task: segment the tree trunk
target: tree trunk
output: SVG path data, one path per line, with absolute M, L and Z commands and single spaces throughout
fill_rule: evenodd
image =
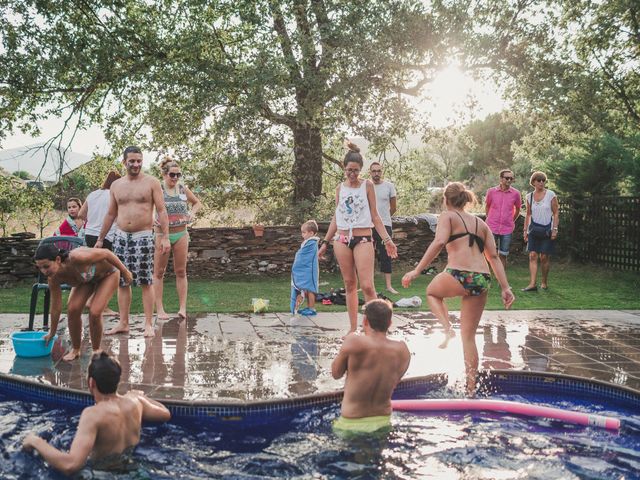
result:
M 293 128 L 294 138 L 294 155 L 295 159 L 293 167 L 293 177 L 295 185 L 294 190 L 294 205 L 298 205 L 304 209 L 310 211 L 315 204 L 316 200 L 322 193 L 322 141 L 321 134 L 319 129 L 305 124 L 298 124 Z

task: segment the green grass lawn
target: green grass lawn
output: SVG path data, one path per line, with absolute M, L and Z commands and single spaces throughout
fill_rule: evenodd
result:
M 528 268 L 526 264 L 510 265 L 507 273 L 517 298 L 512 309 L 640 309 L 640 274 L 610 270 L 598 266 L 569 263 L 554 263 L 549 279 L 549 290 L 536 293 L 524 293 L 519 290 L 528 283 Z M 262 297 L 270 300 L 270 311 L 283 312 L 289 311 L 290 279 L 288 275 L 274 277 L 238 276 L 215 280 L 192 279 L 189 284 L 188 312 L 192 313 L 203 312 L 251 312 L 251 297 Z M 25 284 L 10 288 L 0 290 L 0 313 L 28 313 L 31 285 Z M 393 285 L 400 291 L 400 295 L 389 295 L 394 301 L 403 297 L 420 296 L 424 302 L 420 310 L 428 310 L 425 299 L 425 288 L 433 276 L 422 276 L 408 289 L 401 288 L 400 281 L 403 274 L 409 267 L 398 266 L 393 276 Z M 165 283 L 165 309 L 169 312 L 176 312 L 178 305 L 174 279 L 168 279 Z M 321 274 L 321 292 L 328 292 L 331 287 L 338 288 L 342 286 L 341 276 L 337 274 Z M 500 290 L 496 282 L 490 291 L 487 309 L 501 309 Z M 142 307 L 139 288 L 133 288 L 132 313 L 142 313 Z M 345 306 L 330 306 L 318 305 L 318 311 L 345 311 Z M 452 310 L 459 309 L 460 299 L 451 299 L 448 304 Z M 376 274 L 376 284 L 380 292 L 383 281 L 381 275 Z M 117 309 L 115 298 L 111 302 L 111 308 Z

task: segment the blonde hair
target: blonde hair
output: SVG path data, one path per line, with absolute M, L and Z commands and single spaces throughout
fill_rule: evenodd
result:
M 464 208 L 469 203 L 476 203 L 477 201 L 476 197 L 473 192 L 467 189 L 463 183 L 459 182 L 451 182 L 445 187 L 444 194 L 447 204 L 455 208 Z
M 169 156 L 165 156 L 163 160 L 160 163 L 160 168 L 163 174 L 167 174 L 172 167 L 176 167 L 180 168 L 179 164 L 171 157 Z
M 302 224 L 302 229 L 306 230 L 304 231 L 309 231 L 315 234 L 317 234 L 318 230 L 318 226 L 316 221 L 312 219 L 307 221 Z
M 534 182 L 535 181 L 540 180 L 544 180 L 546 183 L 547 178 L 546 174 L 542 172 L 538 171 L 535 172 L 534 171 L 530 178 L 530 185 L 535 187 Z

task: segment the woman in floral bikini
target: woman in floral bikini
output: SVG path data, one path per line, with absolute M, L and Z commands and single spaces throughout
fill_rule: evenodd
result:
M 439 346 L 444 349 L 454 335 L 444 298 L 462 296 L 462 301 L 460 319 L 468 392 L 475 390 L 475 379 L 478 366 L 478 353 L 475 341 L 475 334 L 486 303 L 490 279 L 489 263 L 502 289 L 502 299 L 504 306 L 508 309 L 515 299 L 510 287 L 502 264 L 498 256 L 492 232 L 485 223 L 474 215 L 465 212 L 466 205 L 475 201 L 475 196 L 462 183 L 454 182 L 447 185 L 444 192 L 444 201 L 446 209 L 439 217 L 435 237 L 415 269 L 405 274 L 401 282 L 406 289 L 419 276 L 423 269 L 427 268 L 446 245 L 448 260 L 446 270 L 437 275 L 428 286 L 426 295 L 431 310 L 445 328 L 445 341 Z

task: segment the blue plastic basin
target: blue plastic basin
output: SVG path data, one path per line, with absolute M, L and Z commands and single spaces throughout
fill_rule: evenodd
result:
M 48 332 L 44 331 L 20 331 L 11 333 L 11 338 L 16 355 L 22 357 L 40 357 L 50 355 L 54 344 L 57 339 L 57 334 L 46 346 L 44 339 Z

